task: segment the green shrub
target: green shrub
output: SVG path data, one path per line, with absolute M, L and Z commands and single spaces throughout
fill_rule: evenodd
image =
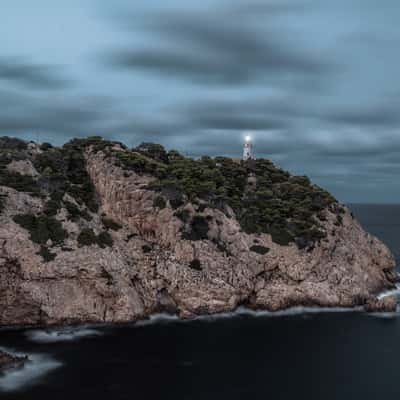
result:
M 65 208 L 67 209 L 68 213 L 68 219 L 74 222 L 78 222 L 81 217 L 87 221 L 93 220 L 91 216 L 86 210 L 82 210 L 77 206 L 73 203 L 68 201 L 64 201 Z
M 190 268 L 195 270 L 200 271 L 202 270 L 201 263 L 199 259 L 194 259 L 190 262 L 189 266 Z
M 116 231 L 122 229 L 122 225 L 109 218 L 104 218 L 106 217 L 102 218 L 102 223 L 104 227 L 108 230 L 109 229 Z
M 51 200 L 51 199 L 45 203 L 44 212 L 43 210 L 44 214 L 45 214 L 50 217 L 56 215 L 60 207 L 60 203 L 54 200 Z
M 70 247 L 64 247 L 64 246 L 60 249 L 65 252 L 70 252 L 75 251 Z
M 92 228 L 85 228 L 79 234 L 77 239 L 79 247 L 88 246 L 96 244 L 102 248 L 109 247 L 113 247 L 113 240 L 111 236 L 108 232 L 104 231 L 97 235 L 97 237 Z
M 40 145 L 40 149 L 43 151 L 46 151 L 54 147 L 49 143 L 45 142 Z
M 40 246 L 40 250 L 37 254 L 41 256 L 44 262 L 49 262 L 55 259 L 56 255 L 56 254 L 51 253 L 47 247 L 42 245 Z
M 103 267 L 102 268 L 100 277 L 107 280 L 107 284 L 108 286 L 112 285 L 114 280 L 112 275 Z
M 162 145 L 153 143 L 142 143 L 137 147 L 133 150 L 135 151 L 145 155 L 153 159 L 160 161 L 164 163 L 168 163 L 168 157 L 167 153 Z
M 78 244 L 79 247 L 88 246 L 95 244 L 97 244 L 97 237 L 94 232 L 93 229 L 88 228 L 84 228 L 80 233 L 77 238 Z
M 250 251 L 255 252 L 259 254 L 263 255 L 267 254 L 270 250 L 270 248 L 264 246 L 258 245 L 254 245 L 250 247 Z
M 342 226 L 343 224 L 343 219 L 342 215 L 338 215 L 337 214 L 336 219 L 334 223 L 335 226 Z
M 143 253 L 148 253 L 152 251 L 152 247 L 150 245 L 146 244 L 142 246 Z
M 189 210 L 185 209 L 174 212 L 174 216 L 175 216 L 180 219 L 183 223 L 186 223 L 190 221 L 190 214 Z
M 189 230 L 184 232 L 182 236 L 184 239 L 191 240 L 201 240 L 208 239 L 208 235 L 209 227 L 207 219 L 201 216 L 195 216 L 192 220 L 189 227 Z
M 40 187 L 51 195 L 54 191 L 62 194 L 60 201 L 65 193 L 69 193 L 81 205 L 86 205 L 89 210 L 93 212 L 97 212 L 98 207 L 95 189 L 86 170 L 86 161 L 84 155 L 85 143 L 98 143 L 98 139 L 94 139 L 93 142 L 88 138 L 87 142 L 78 140 L 69 142 L 61 148 L 48 148 L 34 158 L 34 164 L 36 168 L 42 175 L 39 181 Z
M 36 243 L 45 245 L 49 239 L 55 244 L 59 244 L 63 242 L 68 236 L 66 231 L 62 228 L 62 224 L 57 220 L 53 217 L 50 217 L 46 215 L 42 215 L 36 216 L 32 214 L 21 214 L 13 217 L 14 222 L 15 222 L 30 232 L 30 239 Z
M 15 150 L 26 150 L 28 146 L 27 147 L 27 142 L 17 138 L 13 138 L 6 136 L 2 136 L 4 137 L 0 137 L 0 149 Z
M 158 196 L 154 199 L 153 206 L 160 209 L 164 209 L 166 206 L 166 201 L 163 196 Z
M 165 178 L 166 176 L 166 166 L 162 163 L 137 152 L 115 151 L 111 153 L 116 159 L 118 165 L 122 168 L 126 170 L 132 170 L 139 174 L 149 174 Z
M 272 227 L 270 232 L 273 241 L 278 244 L 284 246 L 288 245 L 290 242 L 294 240 L 293 236 L 283 227 Z
M 107 231 L 102 231 L 97 237 L 97 244 L 102 248 L 108 247 L 112 247 L 113 245 L 113 240 L 111 236 Z
M 40 195 L 40 189 L 36 180 L 30 176 L 14 172 L 10 172 L 5 169 L 0 169 L 0 186 L 4 186 L 12 188 L 20 192 L 24 192 L 28 193 L 33 196 L 37 196 Z
M 1 214 L 5 207 L 6 200 L 7 196 L 6 194 L 0 194 L 0 214 Z

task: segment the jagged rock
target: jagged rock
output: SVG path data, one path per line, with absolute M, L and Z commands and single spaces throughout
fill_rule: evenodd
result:
M 33 163 L 29 160 L 14 160 L 9 164 L 7 166 L 8 171 L 14 173 L 18 173 L 22 175 L 26 175 L 30 176 L 35 177 L 39 175 L 38 173 L 32 164 Z
M 154 206 L 160 193 L 148 186 L 157 182 L 157 176 L 147 171 L 125 170 L 100 141 L 93 141 L 94 145 L 84 148 L 84 158 L 74 155 L 74 147 L 64 158 L 76 163 L 80 173 L 72 175 L 67 168 L 65 175 L 79 183 L 70 184 L 64 180 L 57 187 L 58 191 L 65 186 L 65 193 L 52 192 L 39 197 L 1 185 L 0 191 L 7 193 L 7 202 L 0 216 L 0 325 L 24 325 L 106 321 L 121 322 L 139 319 L 160 311 L 176 312 L 184 319 L 199 314 L 229 311 L 242 304 L 261 309 L 276 310 L 297 305 L 335 307 L 365 306 L 384 310 L 393 308 L 392 299 L 374 304 L 370 296 L 392 286 L 397 277 L 393 256 L 385 245 L 362 229 L 346 207 L 335 204 L 324 209 L 321 229 L 327 232 L 325 237 L 300 246 L 293 240 L 286 245 L 280 245 L 267 233 L 246 233 L 228 203 L 222 207 L 210 206 L 204 199 L 190 200 L 176 188 L 166 192 L 166 207 Z M 61 222 L 64 232 L 60 240 L 52 238 L 54 232 L 50 231 L 33 241 L 29 231 L 14 221 L 14 216 L 22 214 L 42 215 L 43 226 L 51 230 L 55 225 L 54 220 Z M 78 241 L 79 233 L 91 229 L 91 241 L 81 246 Z M 55 215 L 43 215 L 51 196 L 56 203 Z M 31 165 L 46 152 L 32 151 L 27 156 Z M 103 226 L 104 217 L 122 227 L 115 230 Z M 92 194 L 99 207 L 88 208 L 88 194 Z M 112 152 L 129 153 L 123 146 L 112 144 Z M 73 219 L 66 207 L 67 199 L 75 205 Z M 185 222 L 176 214 L 187 209 L 189 219 Z M 304 178 L 296 181 L 298 185 L 305 183 Z M 251 251 L 257 248 L 269 251 Z
M 380 299 L 375 298 L 377 297 L 372 297 L 368 299 L 366 305 L 365 309 L 370 312 L 392 312 L 396 311 L 397 305 L 396 296 L 390 296 Z
M 30 359 L 26 356 L 22 357 L 12 355 L 2 351 L 0 351 L 0 373 L 4 372 L 8 370 L 13 369 L 22 368 L 27 361 Z

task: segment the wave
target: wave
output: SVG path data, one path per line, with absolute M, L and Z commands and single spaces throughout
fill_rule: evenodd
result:
M 4 375 L 0 376 L 0 391 L 7 392 L 20 390 L 22 387 L 33 385 L 39 382 L 50 371 L 62 366 L 62 363 L 47 355 L 35 353 L 23 354 L 7 348 L 0 348 L 3 351 L 16 356 L 24 356 L 28 354 L 29 360 L 21 369 L 12 369 L 5 372 Z
M 364 309 L 360 307 L 347 308 L 343 307 L 303 307 L 301 306 L 293 307 L 278 311 L 253 310 L 242 306 L 234 310 L 234 311 L 203 315 L 199 315 L 193 318 L 187 319 L 181 319 L 176 315 L 161 313 L 152 315 L 147 319 L 138 321 L 134 323 L 134 326 L 145 326 L 159 324 L 164 324 L 173 322 L 184 323 L 189 323 L 193 321 L 206 321 L 211 322 L 226 318 L 229 319 L 242 316 L 248 316 L 260 318 L 261 317 L 276 317 L 289 316 L 313 314 L 326 313 L 360 312 Z
M 378 300 L 380 300 L 386 297 L 396 295 L 396 296 L 400 295 L 400 284 L 396 284 L 396 288 L 384 291 L 380 293 L 376 296 Z
M 76 341 L 86 337 L 100 336 L 104 334 L 100 331 L 91 328 L 85 327 L 73 327 L 53 329 L 37 330 L 30 330 L 25 332 L 25 334 L 28 338 L 30 340 L 37 343 L 54 343 L 61 342 Z
M 156 324 L 164 324 L 172 322 L 182 321 L 178 316 L 174 314 L 158 313 L 150 315 L 148 319 L 140 320 L 134 323 L 134 326 L 144 326 Z
M 233 311 L 208 315 L 197 316 L 193 319 L 198 320 L 207 320 L 212 321 L 217 320 L 223 318 L 233 318 L 239 316 L 248 316 L 260 318 L 261 317 L 274 317 L 291 316 L 312 314 L 327 313 L 358 312 L 362 310 L 362 307 L 345 308 L 346 307 L 308 307 L 300 306 L 292 307 L 282 310 L 277 311 L 257 310 L 253 310 L 242 306 Z

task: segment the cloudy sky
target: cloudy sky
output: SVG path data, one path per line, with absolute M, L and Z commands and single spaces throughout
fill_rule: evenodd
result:
M 245 131 L 253 135 L 257 157 L 271 157 L 277 164 L 298 174 L 307 174 L 317 183 L 330 190 L 343 202 L 400 202 L 400 146 L 400 79 L 399 27 L 400 5 L 398 0 L 158 0 L 135 1 L 121 0 L 1 0 L 0 35 L 0 134 L 61 144 L 73 137 L 97 134 L 122 141 L 131 146 L 147 141 L 154 141 L 196 157 L 202 154 L 239 156 Z

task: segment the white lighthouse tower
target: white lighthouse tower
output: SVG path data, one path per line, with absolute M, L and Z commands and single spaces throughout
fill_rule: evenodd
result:
M 253 156 L 252 152 L 253 146 L 251 138 L 248 134 L 245 138 L 245 142 L 243 148 L 243 160 L 246 161 L 253 158 Z

